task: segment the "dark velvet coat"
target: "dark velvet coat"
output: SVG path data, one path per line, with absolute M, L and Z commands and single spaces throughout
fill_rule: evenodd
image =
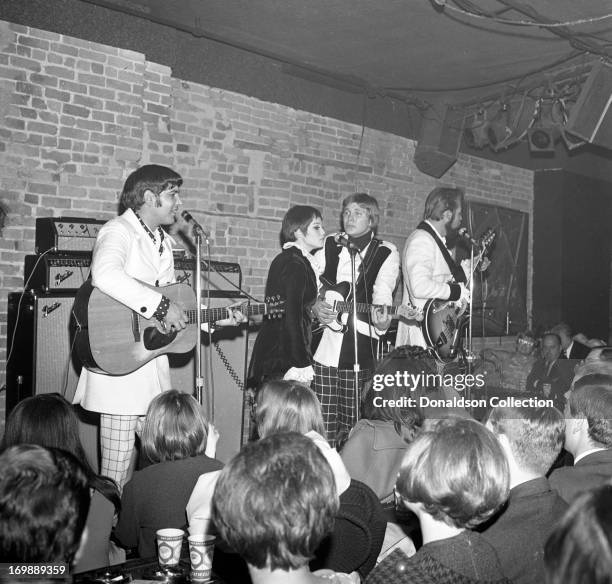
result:
M 311 308 L 316 300 L 318 291 L 315 274 L 309 262 L 297 247 L 289 247 L 274 258 L 269 270 L 266 286 L 266 297 L 279 296 L 285 303 L 283 316 L 279 318 L 265 318 L 255 343 L 249 369 L 249 380 L 252 385 L 257 386 L 265 378 L 281 377 L 292 367 L 302 368 L 312 365 L 311 338 L 312 317 Z

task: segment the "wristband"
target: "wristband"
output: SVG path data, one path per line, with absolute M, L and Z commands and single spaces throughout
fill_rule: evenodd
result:
M 159 322 L 162 322 L 166 316 L 168 312 L 170 304 L 170 300 L 167 296 L 163 296 L 158 306 L 153 315 Z

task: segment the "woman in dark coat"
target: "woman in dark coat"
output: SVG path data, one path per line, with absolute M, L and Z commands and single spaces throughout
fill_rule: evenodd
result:
M 312 306 L 317 299 L 320 269 L 316 264 L 312 251 L 323 247 L 325 234 L 320 212 L 311 206 L 294 206 L 289 209 L 283 219 L 281 235 L 283 251 L 273 259 L 269 271 L 266 286 L 266 297 L 279 296 L 284 302 L 284 314 L 281 318 L 265 320 L 256 340 L 249 369 L 249 378 L 256 387 L 264 380 L 281 378 L 300 381 L 309 384 L 313 377 L 311 346 Z

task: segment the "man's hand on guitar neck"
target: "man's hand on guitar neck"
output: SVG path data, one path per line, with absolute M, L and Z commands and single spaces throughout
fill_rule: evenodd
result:
M 391 318 L 388 313 L 386 304 L 385 306 L 371 306 L 371 315 L 372 323 L 379 333 L 384 333 L 389 327 L 391 323 Z
M 331 305 L 324 300 L 319 297 L 314 304 L 311 309 L 314 316 L 320 323 L 325 324 L 329 324 L 336 319 L 337 315 L 333 310 Z
M 237 302 L 230 305 L 227 308 L 228 317 L 224 319 L 216 321 L 214 324 L 216 326 L 236 326 L 242 323 L 247 321 L 247 317 L 240 311 L 242 304 L 241 302 Z

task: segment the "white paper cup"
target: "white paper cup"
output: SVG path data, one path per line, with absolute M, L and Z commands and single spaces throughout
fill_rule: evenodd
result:
M 188 537 L 191 568 L 191 578 L 192 582 L 205 582 L 211 580 L 212 570 L 212 565 L 214 550 L 215 536 L 202 534 L 192 535 Z
M 158 561 L 161 567 L 177 566 L 179 564 L 181 549 L 184 534 L 183 530 L 172 528 L 161 529 L 156 532 L 158 548 Z

